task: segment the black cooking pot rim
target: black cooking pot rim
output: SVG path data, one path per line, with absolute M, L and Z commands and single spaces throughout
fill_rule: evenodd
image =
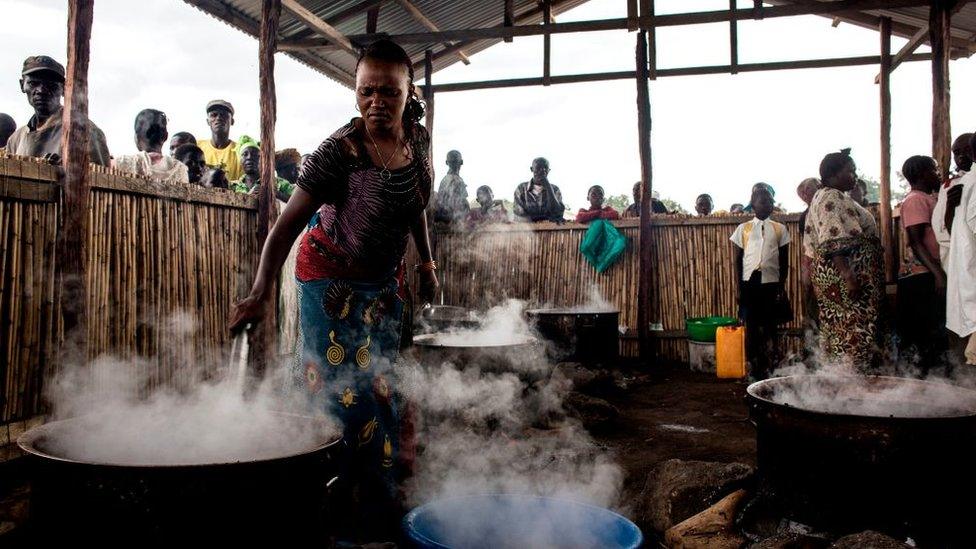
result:
M 539 339 L 529 336 L 525 336 L 522 340 L 513 342 L 485 344 L 455 345 L 439 343 L 435 342 L 436 338 L 445 334 L 445 332 L 436 332 L 432 333 L 414 336 L 413 340 L 413 344 L 428 348 L 455 349 L 497 349 L 509 347 L 515 347 L 535 345 L 539 343 Z
M 536 309 L 530 309 L 526 311 L 527 314 L 532 315 L 583 315 L 618 314 L 621 312 L 615 309 L 611 310 L 588 310 L 573 308 L 540 308 Z
M 23 451 L 46 460 L 90 466 L 135 469 L 194 469 L 210 467 L 242 465 L 273 462 L 287 460 L 300 456 L 315 453 L 338 444 L 342 441 L 341 432 L 337 433 L 334 438 L 318 445 L 293 452 L 262 459 L 243 461 L 213 462 L 185 464 L 132 464 L 109 462 L 79 460 L 51 454 L 42 450 L 35 445 L 36 441 L 55 428 L 54 426 L 61 425 L 79 420 L 81 416 L 72 418 L 50 422 L 31 428 L 18 437 L 17 444 Z M 286 412 L 273 412 L 278 415 L 313 419 L 317 418 Z
M 799 374 L 795 375 L 773 377 L 752 383 L 746 389 L 747 397 L 766 405 L 779 409 L 816 416 L 836 418 L 865 419 L 877 419 L 907 421 L 926 421 L 976 417 L 976 407 L 967 413 L 932 416 L 900 416 L 842 413 L 837 413 L 789 405 L 777 402 L 759 394 L 768 386 L 782 383 L 786 380 L 809 379 L 849 379 L 856 380 L 875 379 L 885 383 L 913 384 L 921 386 L 938 387 L 955 392 L 970 399 L 976 405 L 976 391 L 959 386 L 915 379 L 890 376 L 861 376 L 850 374 L 835 375 L 813 374 Z

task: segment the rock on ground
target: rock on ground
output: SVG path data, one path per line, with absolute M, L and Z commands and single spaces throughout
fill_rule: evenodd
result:
M 602 428 L 612 424 L 619 414 L 618 409 L 605 400 L 580 393 L 574 391 L 567 396 L 563 404 L 568 415 L 577 419 L 589 430 Z
M 843 537 L 837 540 L 834 544 L 829 547 L 832 549 L 910 549 L 909 545 L 888 536 L 875 531 L 868 530 L 860 533 Z
M 760 542 L 749 546 L 749 549 L 825 549 L 830 545 L 830 541 L 820 537 L 811 536 L 795 533 L 784 533 L 766 539 Z
M 754 467 L 740 463 L 726 463 L 670 459 L 659 464 L 647 476 L 635 516 L 642 527 L 650 527 L 662 533 L 686 519 L 703 511 L 734 491 L 750 485 L 754 474 Z

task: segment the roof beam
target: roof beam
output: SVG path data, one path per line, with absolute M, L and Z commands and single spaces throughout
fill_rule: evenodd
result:
M 880 63 L 881 56 L 871 56 L 818 59 L 776 62 L 747 63 L 737 65 L 738 72 L 764 72 L 768 71 L 876 65 Z M 434 93 L 547 85 L 542 77 L 531 77 L 488 81 L 449 83 L 433 85 Z M 630 79 L 636 78 L 636 71 L 621 71 L 567 75 L 552 75 L 549 84 L 562 84 Z M 657 77 L 665 77 L 709 75 L 730 73 L 731 65 L 715 65 L 677 68 L 657 69 Z M 916 53 L 911 55 L 904 61 L 922 61 L 931 59 L 931 53 Z
M 335 27 L 360 15 L 363 13 L 380 7 L 384 0 L 365 0 L 357 4 L 347 8 L 326 19 L 326 23 Z M 316 34 L 314 30 L 310 29 L 304 29 L 289 35 L 289 41 L 302 39 Z
M 437 25 L 432 21 L 418 8 L 414 4 L 408 0 L 394 0 L 398 4 L 414 18 L 429 30 L 433 32 L 439 32 Z M 461 61 L 466 65 L 470 64 L 470 58 L 463 50 L 459 49 L 454 52 Z M 452 42 L 447 42 L 443 45 L 450 47 L 454 45 Z
M 358 49 L 351 43 L 349 39 L 334 27 L 324 21 L 302 5 L 296 0 L 282 0 L 282 6 L 301 20 L 308 26 L 313 29 L 340 48 L 355 57 L 358 57 L 359 53 Z
M 929 25 L 924 23 L 919 29 L 899 51 L 892 57 L 890 67 L 888 68 L 889 72 L 898 67 L 907 55 L 913 53 L 928 40 L 929 34 Z M 957 13 L 965 4 L 965 2 L 957 2 L 951 10 L 951 14 Z M 879 84 L 881 80 L 881 74 L 878 74 L 875 79 L 875 83 Z M 887 23 L 890 30 L 890 19 Z
M 628 18 L 550 24 L 545 28 L 541 25 L 532 25 L 508 27 L 501 26 L 475 29 L 462 29 L 424 33 L 350 35 L 348 39 L 355 43 L 364 43 L 381 38 L 390 38 L 400 43 L 422 43 L 485 39 L 502 39 L 508 36 L 535 36 L 550 33 L 554 34 L 628 29 Z M 838 0 L 816 4 L 764 6 L 759 13 L 763 19 L 788 16 L 809 15 L 845 14 L 862 10 L 891 9 L 898 8 L 928 6 L 930 0 Z M 678 26 L 728 22 L 733 19 L 744 20 L 751 19 L 757 15 L 755 8 L 657 15 L 651 20 L 644 21 L 647 16 L 640 16 L 644 26 L 652 24 L 657 27 Z

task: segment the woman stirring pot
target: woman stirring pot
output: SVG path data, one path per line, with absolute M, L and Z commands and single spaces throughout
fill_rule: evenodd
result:
M 394 473 L 399 443 L 399 420 L 393 389 L 393 364 L 398 355 L 402 306 L 403 255 L 412 234 L 420 259 L 421 300 L 429 303 L 437 286 L 436 265 L 432 259 L 425 210 L 431 193 L 432 169 L 429 160 L 429 133 L 418 123 L 425 111 L 414 90 L 412 63 L 403 49 L 389 40 L 380 40 L 367 47 L 360 57 L 356 74 L 356 102 L 360 115 L 334 133 L 303 164 L 295 191 L 267 238 L 250 295 L 235 306 L 231 319 L 232 331 L 261 320 L 268 306 L 272 282 L 280 271 L 291 246 L 316 211 L 317 219 L 300 243 L 296 271 L 299 289 L 301 366 L 306 390 L 317 408 L 343 422 L 346 454 L 335 508 L 353 514 L 340 522 L 355 529 L 342 537 L 394 540 L 401 514 Z

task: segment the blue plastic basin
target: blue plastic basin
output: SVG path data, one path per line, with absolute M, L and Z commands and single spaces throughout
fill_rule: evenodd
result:
M 450 549 L 567 548 L 580 549 L 596 548 L 605 549 L 640 547 L 643 539 L 640 529 L 625 517 L 606 509 L 570 500 L 521 495 L 477 495 L 436 500 L 414 509 L 404 518 L 404 530 L 409 539 L 419 548 Z

